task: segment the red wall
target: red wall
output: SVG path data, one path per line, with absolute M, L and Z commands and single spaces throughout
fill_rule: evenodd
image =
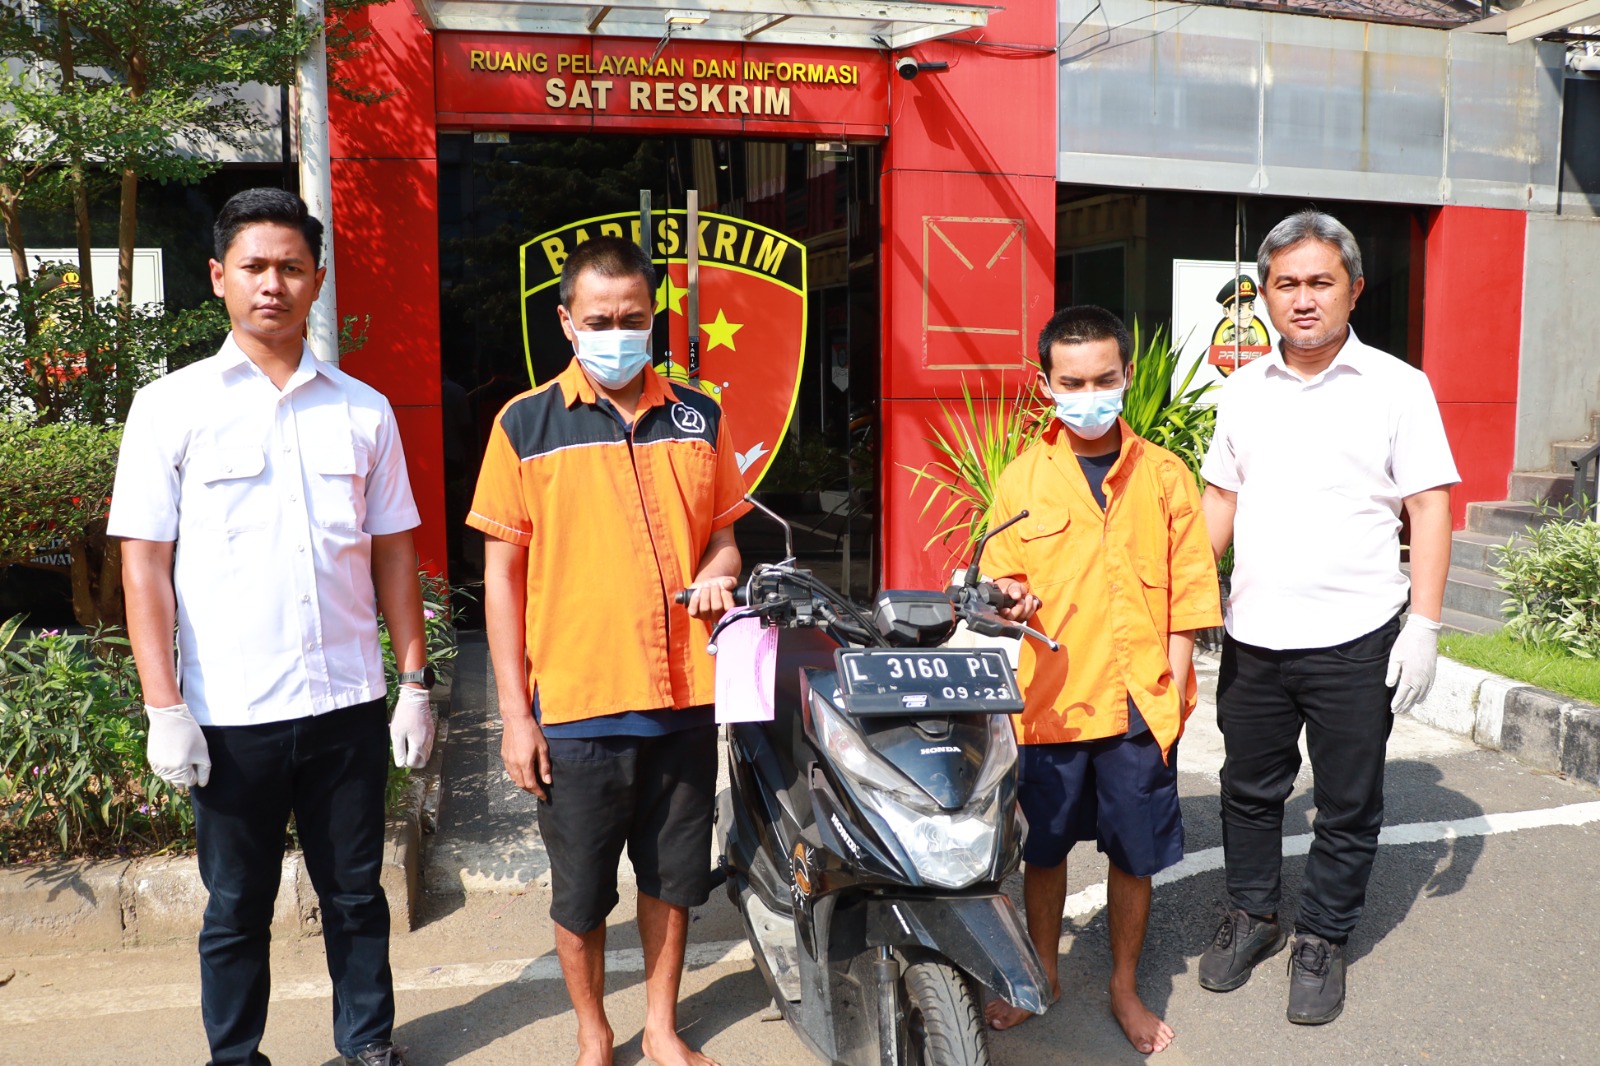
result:
M 923 547 L 934 525 L 919 516 L 925 497 L 908 470 L 928 460 L 928 421 L 939 417 L 938 401 L 959 398 L 961 387 L 1014 390 L 1029 377 L 1028 352 L 1053 303 L 1057 86 L 1054 4 L 1032 3 L 992 12 L 989 26 L 972 40 L 932 42 L 912 50 L 919 60 L 948 62 L 948 70 L 888 81 L 889 136 L 883 178 L 883 362 L 882 455 L 884 578 L 890 585 L 940 587 L 949 570 L 942 552 Z M 367 345 L 344 360 L 347 369 L 383 390 L 397 407 L 423 524 L 416 537 L 425 565 L 444 568 L 442 425 L 439 396 L 439 309 L 435 43 L 406 2 L 365 9 L 355 21 L 373 29 L 366 54 L 343 73 L 355 86 L 390 94 L 380 103 L 365 106 L 336 99 L 332 106 L 336 278 L 340 315 L 371 315 Z M 789 136 L 838 135 L 838 118 L 809 130 L 799 122 L 780 131 Z M 475 124 L 452 115 L 452 127 Z
M 1455 527 L 1462 528 L 1467 502 L 1505 499 L 1514 455 L 1526 213 L 1521 211 L 1445 206 L 1432 215 L 1426 233 L 1422 367 L 1431 381 L 1462 482 L 1451 495 Z
M 912 50 L 919 60 L 949 62 L 950 68 L 891 86 L 891 123 L 883 179 L 883 243 L 882 496 L 883 580 L 886 587 L 944 587 L 954 560 L 946 547 L 927 545 L 943 503 L 922 516 L 928 487 L 916 487 L 912 470 L 931 458 L 929 422 L 943 423 L 938 400 L 959 401 L 963 380 L 972 392 L 1017 391 L 1033 374 L 1028 362 L 1038 331 L 1053 309 L 1054 294 L 1057 82 L 1055 4 L 1034 3 L 993 11 L 981 42 L 936 41 Z
M 345 65 L 341 73 L 355 88 L 388 94 L 378 104 L 357 104 L 334 95 L 331 101 L 334 256 L 339 317 L 369 316 L 366 345 L 342 359 L 343 368 L 382 391 L 396 408 L 414 493 L 424 522 L 414 535 L 423 566 L 443 574 L 447 564 L 439 353 L 438 201 L 432 40 L 408 3 L 392 3 L 363 9 L 351 22 L 373 29 L 365 56 Z

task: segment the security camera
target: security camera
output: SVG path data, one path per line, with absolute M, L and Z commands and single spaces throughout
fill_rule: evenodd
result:
M 906 80 L 914 79 L 920 72 L 932 72 L 943 71 L 949 69 L 949 64 L 943 61 L 931 62 L 920 62 L 909 56 L 903 56 L 895 61 L 895 68 L 900 77 Z

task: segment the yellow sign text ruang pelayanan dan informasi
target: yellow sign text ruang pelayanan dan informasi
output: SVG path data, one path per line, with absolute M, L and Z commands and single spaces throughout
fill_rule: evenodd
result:
M 469 70 L 508 74 L 551 75 L 544 78 L 545 103 L 549 108 L 603 111 L 623 104 L 632 112 L 687 112 L 785 116 L 791 113 L 790 85 L 860 86 L 861 73 L 857 64 L 696 58 L 692 59 L 622 55 L 593 56 L 580 53 L 472 49 L 469 54 Z

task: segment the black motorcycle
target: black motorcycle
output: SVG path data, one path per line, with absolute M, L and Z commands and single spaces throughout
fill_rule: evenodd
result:
M 737 598 L 745 605 L 724 617 L 712 634 L 712 651 L 727 625 L 751 616 L 778 633 L 770 720 L 728 726 L 731 787 L 718 798 L 717 818 L 726 888 L 742 915 L 759 969 L 780 1011 L 812 1051 L 831 1064 L 973 1066 L 989 1062 L 978 984 L 1019 1008 L 1042 1014 L 1050 1004 L 1045 976 L 1018 913 L 999 885 L 1020 863 L 1025 824 L 1016 805 L 1017 747 L 1008 715 L 1023 708 L 1014 673 L 1003 650 L 944 647 L 963 620 L 976 633 L 1015 637 L 1035 631 L 1003 619 L 996 610 L 1011 603 L 993 585 L 978 582 L 981 541 L 968 570 L 946 591 L 885 591 L 867 613 L 795 564 L 788 523 L 756 503 L 785 528 L 788 559 L 756 567 Z M 741 668 L 723 659 L 718 670 Z

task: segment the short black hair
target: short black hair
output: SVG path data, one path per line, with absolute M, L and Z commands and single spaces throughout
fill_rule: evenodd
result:
M 1122 365 L 1125 370 L 1132 358 L 1132 339 L 1125 325 L 1117 316 L 1102 308 L 1092 305 L 1076 305 L 1057 311 L 1041 330 L 1038 342 L 1038 356 L 1041 368 L 1047 377 L 1051 374 L 1051 351 L 1055 344 L 1077 344 L 1112 339 L 1117 342 Z
M 649 292 L 654 293 L 656 286 L 656 270 L 650 259 L 639 245 L 620 237 L 600 236 L 588 240 L 578 245 L 564 263 L 559 284 L 559 303 L 570 311 L 571 301 L 579 275 L 586 270 L 608 278 L 643 277 Z
M 222 263 L 229 248 L 241 230 L 250 225 L 260 223 L 274 223 L 298 229 L 304 236 L 312 253 L 314 266 L 321 267 L 324 227 L 322 221 L 311 215 L 305 202 L 298 195 L 279 188 L 262 187 L 244 190 L 231 197 L 219 212 L 214 227 L 214 247 L 216 260 Z

